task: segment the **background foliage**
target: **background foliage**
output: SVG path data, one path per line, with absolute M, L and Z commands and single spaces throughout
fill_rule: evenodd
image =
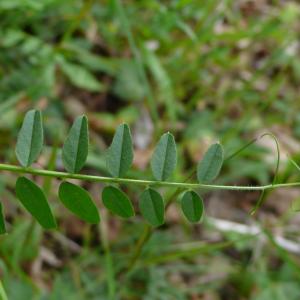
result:
M 167 131 L 173 132 L 177 142 L 178 164 L 170 180 L 183 181 L 190 175 L 210 144 L 220 140 L 224 146 L 225 157 L 265 132 L 273 132 L 280 139 L 282 158 L 277 182 L 300 181 L 299 173 L 286 159 L 286 153 L 298 161 L 300 129 L 299 97 L 300 61 L 299 51 L 300 7 L 298 1 L 258 0 L 195 1 L 185 0 L 162 1 L 76 0 L 0 0 L 0 161 L 16 164 L 15 142 L 25 112 L 33 108 L 43 110 L 45 128 L 44 133 L 47 146 L 35 167 L 63 170 L 63 162 L 60 150 L 75 116 L 85 114 L 89 117 L 91 147 L 84 173 L 109 175 L 105 162 L 106 150 L 118 125 L 124 122 L 130 124 L 135 148 L 133 167 L 126 177 L 152 179 L 150 164 L 151 155 L 161 134 Z M 148 233 L 142 216 L 138 215 L 128 221 L 121 220 L 102 209 L 100 225 L 88 225 L 69 214 L 57 200 L 58 181 L 36 177 L 34 181 L 43 186 L 59 224 L 60 231 L 44 231 L 20 208 L 13 190 L 16 176 L 2 173 L 0 180 L 1 201 L 10 234 L 0 237 L 0 262 L 1 278 L 9 299 L 106 299 L 116 291 L 120 299 L 299 299 L 300 254 L 299 239 L 299 190 L 294 189 L 267 192 L 263 207 L 252 217 L 249 213 L 260 195 L 255 192 L 210 192 L 205 195 L 206 215 L 201 225 L 189 225 L 173 203 L 167 210 L 165 225 Z M 275 146 L 267 136 L 226 162 L 217 182 L 224 184 L 265 184 L 272 181 L 276 162 Z M 124 273 L 139 245 L 137 241 L 146 234 L 150 236 L 140 258 L 130 271 Z M 101 207 L 99 184 L 81 183 L 93 196 L 97 206 Z M 137 195 L 141 195 L 142 187 L 123 187 L 137 207 Z M 172 196 L 173 189 L 160 189 L 166 198 Z

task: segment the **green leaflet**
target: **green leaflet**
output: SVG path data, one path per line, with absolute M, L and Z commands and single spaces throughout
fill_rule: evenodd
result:
M 170 132 L 163 134 L 158 143 L 156 147 L 152 156 L 151 162 L 151 166 L 153 175 L 156 180 L 165 180 L 170 177 L 176 166 L 177 162 L 177 156 L 176 145 L 174 137 Z
M 216 143 L 212 145 L 211 145 L 207 151 L 204 155 L 203 159 L 199 162 L 197 169 L 197 177 L 199 182 L 202 183 L 209 183 L 213 181 L 218 175 L 221 169 L 223 162 L 224 157 L 223 148 L 220 143 Z
M 16 147 L 16 154 L 18 159 L 20 163 L 23 167 L 28 167 L 36 160 L 40 153 L 42 149 L 43 145 L 43 139 L 44 139 L 43 135 L 42 116 L 40 111 L 36 110 L 31 110 L 26 113 L 23 123 L 18 136 Z
M 124 218 L 128 218 L 134 216 L 134 210 L 132 204 L 126 194 L 119 189 L 115 187 L 111 186 L 108 186 L 103 189 L 102 194 L 102 198 L 104 206 L 112 212 L 117 215 Z
M 141 212 L 143 216 L 152 226 L 156 227 L 162 225 L 164 222 L 164 202 L 162 196 L 155 190 L 151 188 L 148 188 L 141 194 L 139 203 L 139 207 Z
M 6 233 L 5 222 L 3 212 L 2 205 L 0 202 L 0 234 L 2 234 Z
M 181 202 L 181 207 L 183 212 L 185 216 L 190 222 L 195 223 L 200 221 L 202 217 L 204 210 L 203 200 L 202 199 L 196 192 L 192 191 L 186 191 L 182 197 Z
M 40 223 L 40 225 L 46 229 L 56 228 L 57 226 L 56 222 L 53 216 L 45 195 L 41 188 L 34 183 L 30 180 L 24 177 L 18 177 L 16 184 L 16 193 L 17 197 L 30 214 Z
M 133 158 L 133 149 L 131 133 L 128 124 L 120 124 L 117 129 L 107 153 L 107 166 L 108 170 L 112 176 L 117 177 L 123 177 L 130 168 L 132 164 Z
M 62 182 L 59 188 L 59 197 L 63 204 L 72 212 L 76 215 L 83 220 L 88 222 L 92 224 L 96 224 L 99 223 L 100 219 L 99 213 L 97 208 L 93 202 L 88 192 L 84 189 L 74 184 L 67 182 Z
M 87 158 L 88 152 L 89 143 L 88 130 L 88 122 L 87 117 L 83 115 L 84 116 L 77 117 L 72 126 L 64 144 L 62 152 L 62 157 L 64 165 L 66 169 L 69 173 L 77 173 L 81 170 L 85 163 Z
M 81 65 L 69 63 L 63 60 L 62 60 L 60 64 L 61 69 L 63 73 L 67 76 L 71 83 L 80 88 L 82 88 L 89 91 L 96 92 L 103 91 L 104 87 L 91 72 L 82 66 Z

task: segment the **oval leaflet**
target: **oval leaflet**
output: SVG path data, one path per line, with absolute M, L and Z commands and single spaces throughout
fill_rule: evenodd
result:
M 199 183 L 209 183 L 213 181 L 218 175 L 221 169 L 223 162 L 224 157 L 223 148 L 220 143 L 216 143 L 212 145 L 211 145 L 204 155 L 202 160 L 199 163 L 197 169 L 197 176 Z
M 74 184 L 67 182 L 62 182 L 59 188 L 59 197 L 63 204 L 72 212 L 81 219 L 89 223 L 94 224 L 99 223 L 100 219 L 99 213 L 97 208 L 93 202 L 88 192 L 84 189 Z
M 107 155 L 107 168 L 110 174 L 115 177 L 120 177 L 125 175 L 130 168 L 132 164 L 133 158 L 133 147 L 131 134 L 129 126 L 126 124 L 122 124 L 118 126 L 116 131 L 111 144 L 108 150 Z
M 26 113 L 21 129 L 18 136 L 16 147 L 16 155 L 20 163 L 24 167 L 29 167 L 38 157 L 42 149 L 44 137 L 43 133 L 42 118 L 41 112 L 37 110 L 31 110 Z
M 69 173 L 77 173 L 81 170 L 85 163 L 87 158 L 88 152 L 89 141 L 88 132 L 88 121 L 86 116 L 77 117 L 72 126 L 69 133 L 63 146 L 62 155 L 63 162 L 66 169 Z
M 190 222 L 195 223 L 200 221 L 202 217 L 204 210 L 203 200 L 202 199 L 196 192 L 192 191 L 186 191 L 182 197 L 181 200 L 181 207 L 183 212 L 185 216 Z
M 103 189 L 102 194 L 102 200 L 105 207 L 115 214 L 119 216 L 124 218 L 128 218 L 134 216 L 134 210 L 131 202 L 125 193 L 119 189 L 115 187 L 111 186 L 108 186 Z
M 151 159 L 151 167 L 153 175 L 156 180 L 164 180 L 168 179 L 174 170 L 176 166 L 177 162 L 177 153 L 175 140 L 173 135 L 170 132 L 163 134 L 158 143 L 155 149 Z
M 143 216 L 152 226 L 156 227 L 162 225 L 164 222 L 164 202 L 162 196 L 155 190 L 151 188 L 148 188 L 141 194 L 139 202 L 139 207 L 141 212 Z
M 41 188 L 33 182 L 25 177 L 18 177 L 16 184 L 16 193 L 17 197 L 26 209 L 40 224 L 40 225 L 46 229 L 51 229 L 57 227 L 56 223 L 45 195 Z

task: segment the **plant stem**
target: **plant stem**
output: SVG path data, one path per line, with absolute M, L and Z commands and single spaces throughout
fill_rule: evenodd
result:
M 102 221 L 99 226 L 100 232 L 100 239 L 101 239 L 104 251 L 105 261 L 105 266 L 107 279 L 108 293 L 108 299 L 113 300 L 117 299 L 116 298 L 116 287 L 115 274 L 114 265 L 110 249 L 110 246 L 107 234 L 108 229 L 107 224 L 106 216 L 102 216 Z
M 143 248 L 143 247 L 149 239 L 151 236 L 153 231 L 151 226 L 147 224 L 146 224 L 140 237 L 136 244 L 135 248 L 133 251 L 134 254 L 133 255 L 125 272 L 126 275 L 130 274 L 136 264 L 137 261 L 141 255 Z
M 0 280 L 0 300 L 8 300 L 8 298 L 4 289 L 1 279 Z
M 300 186 L 300 182 L 285 183 L 275 184 L 271 184 L 259 186 L 249 186 L 227 185 L 219 185 L 209 184 L 193 183 L 173 182 L 163 181 L 145 180 L 122 178 L 116 178 L 83 174 L 75 174 L 63 172 L 46 170 L 39 169 L 33 168 L 26 168 L 13 165 L 5 164 L 0 164 L 0 171 L 7 171 L 15 173 L 24 174 L 30 174 L 40 176 L 50 177 L 54 177 L 62 179 L 76 179 L 86 181 L 95 182 L 110 183 L 127 184 L 147 186 L 164 187 L 168 187 L 188 189 L 199 189 L 222 190 L 249 191 L 261 191 L 265 190 L 281 188 L 296 187 Z

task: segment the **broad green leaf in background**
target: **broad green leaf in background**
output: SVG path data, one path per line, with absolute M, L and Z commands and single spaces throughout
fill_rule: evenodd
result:
M 34 183 L 30 180 L 24 177 L 18 177 L 16 184 L 16 193 L 17 197 L 30 214 L 40 223 L 40 225 L 46 229 L 56 228 L 57 226 L 56 222 L 53 216 L 45 195 L 41 188 Z
M 2 206 L 1 201 L 0 204 L 0 234 L 2 234 L 6 233 L 5 223 L 5 219 L 4 218 Z
M 133 158 L 133 150 L 132 139 L 130 129 L 127 124 L 122 124 L 118 126 L 116 131 L 111 144 L 108 150 L 107 155 L 107 166 L 108 170 L 112 176 L 117 177 L 123 177 L 130 168 L 132 164 Z
M 218 175 L 221 169 L 223 162 L 224 157 L 223 148 L 220 143 L 216 143 L 212 145 L 211 145 L 207 151 L 204 155 L 203 159 L 199 162 L 197 169 L 197 177 L 199 182 L 202 183 L 209 183 L 213 181 Z
M 119 66 L 115 83 L 113 86 L 113 90 L 116 95 L 122 99 L 126 100 L 135 101 L 142 101 L 145 96 L 145 90 L 143 82 L 139 75 L 139 70 L 137 65 L 135 61 L 130 61 L 126 60 L 124 61 L 120 61 L 118 65 Z
M 16 154 L 19 161 L 21 165 L 25 167 L 29 167 L 37 158 L 42 150 L 44 136 L 43 135 L 42 116 L 40 111 L 36 110 L 31 110 L 26 113 L 21 129 L 18 136 L 16 147 Z
M 88 125 L 88 121 L 86 116 L 77 117 L 73 124 L 68 136 L 64 144 L 62 152 L 62 157 L 64 165 L 66 169 L 69 173 L 77 173 L 81 170 L 85 163 L 87 158 L 88 152 L 89 142 Z
M 186 191 L 182 197 L 181 200 L 181 207 L 183 212 L 185 216 L 190 222 L 195 223 L 200 221 L 202 217 L 204 210 L 203 200 L 202 199 L 196 192 L 192 191 Z
M 170 177 L 176 166 L 177 162 L 177 153 L 175 140 L 173 135 L 170 132 L 163 134 L 158 143 L 155 149 L 151 159 L 151 166 L 153 175 L 156 180 L 165 180 Z
M 93 202 L 88 192 L 84 189 L 74 184 L 67 182 L 62 182 L 59 188 L 59 197 L 63 204 L 72 212 L 76 215 L 83 220 L 92 224 L 96 224 L 99 223 L 100 219 L 99 213 L 97 208 Z
M 90 70 L 95 71 L 100 71 L 109 75 L 114 76 L 118 73 L 118 67 L 120 64 L 120 59 L 113 57 L 101 56 L 99 53 L 95 54 L 92 53 L 82 45 L 77 43 L 72 40 L 64 44 L 64 48 L 70 51 L 71 57 L 79 62 L 83 66 Z
M 64 74 L 67 76 L 71 83 L 80 88 L 86 89 L 86 90 L 94 92 L 98 92 L 103 90 L 103 86 L 95 77 L 92 73 L 82 66 L 75 64 L 69 63 L 63 60 L 61 61 L 60 62 L 60 66 Z
M 112 212 L 117 215 L 124 218 L 128 218 L 134 216 L 134 210 L 132 204 L 126 194 L 119 189 L 115 187 L 111 186 L 108 186 L 103 189 L 102 194 L 102 198 L 104 206 Z
M 151 188 L 148 188 L 141 194 L 139 203 L 139 207 L 141 212 L 143 216 L 152 226 L 156 227 L 162 225 L 164 222 L 164 202 L 162 196 L 155 190 Z

